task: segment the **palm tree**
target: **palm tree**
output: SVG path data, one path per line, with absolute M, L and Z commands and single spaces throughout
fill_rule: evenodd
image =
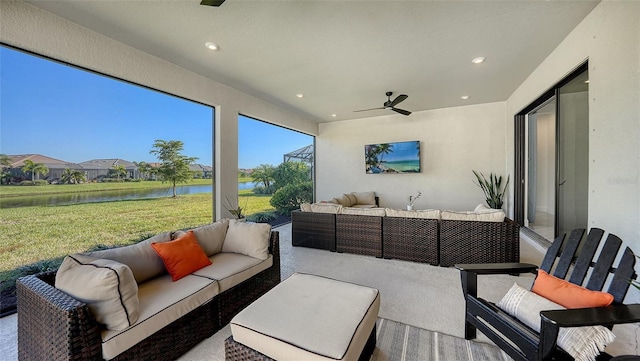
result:
M 126 172 L 126 167 L 123 165 L 118 165 L 114 164 L 112 167 L 113 172 L 115 173 L 118 180 L 120 180 L 120 176 L 126 176 L 127 170 Z
M 379 144 L 376 148 L 376 152 L 379 157 L 377 158 L 378 162 L 378 167 L 382 164 L 383 158 L 385 154 L 388 154 L 393 152 L 392 147 L 391 145 L 387 143 L 382 143 L 384 144 Z
M 137 166 L 141 176 L 143 179 L 148 178 L 144 175 L 149 176 L 153 167 L 148 163 L 143 161 L 142 161 L 138 163 L 137 162 Z
M 9 181 L 7 180 L 10 178 L 10 174 L 9 170 L 11 165 L 11 159 L 5 154 L 0 154 L 0 181 L 3 185 L 4 183 Z
M 272 180 L 274 180 L 274 174 L 275 168 L 271 165 L 261 164 L 250 174 L 254 182 L 261 183 L 264 185 L 265 189 L 268 189 L 270 185 Z
M 86 176 L 85 173 L 79 170 L 74 170 L 67 168 L 66 168 L 61 176 L 61 179 L 63 183 L 68 184 L 78 184 L 86 180 Z
M 49 169 L 42 163 L 36 163 L 28 159 L 24 161 L 24 166 L 23 164 L 22 170 L 25 174 L 31 172 L 32 180 L 33 182 L 35 179 L 35 175 L 38 174 L 44 174 L 48 173 Z

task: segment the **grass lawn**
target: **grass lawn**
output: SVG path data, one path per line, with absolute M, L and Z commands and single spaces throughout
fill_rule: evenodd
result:
M 185 195 L 175 198 L 164 198 L 97 203 L 88 203 L 62 206 L 42 207 L 27 207 L 0 209 L 0 272 L 45 259 L 60 257 L 72 253 L 85 251 L 98 245 L 119 245 L 130 244 L 158 233 L 197 226 L 212 222 L 213 218 L 212 196 L 209 192 L 200 194 Z M 264 211 L 273 210 L 269 203 L 271 196 L 254 195 L 249 190 L 241 192 L 239 199 L 241 205 L 246 205 L 249 214 Z

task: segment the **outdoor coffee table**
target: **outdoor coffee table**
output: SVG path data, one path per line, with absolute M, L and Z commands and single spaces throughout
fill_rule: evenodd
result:
M 376 322 L 380 305 L 380 297 L 377 289 L 313 275 L 296 273 L 275 287 L 235 316 L 231 322 L 232 335 L 225 342 L 225 357 L 226 361 L 241 360 L 368 360 L 374 350 L 376 341 Z

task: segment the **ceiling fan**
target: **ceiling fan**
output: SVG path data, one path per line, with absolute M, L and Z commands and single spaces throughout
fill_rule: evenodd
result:
M 218 7 L 223 4 L 225 0 L 202 0 L 200 4 L 200 5 L 204 5 Z
M 353 111 L 356 112 L 368 111 L 372 110 L 385 109 L 392 110 L 396 112 L 407 116 L 411 114 L 411 112 L 403 109 L 396 108 L 395 106 L 399 103 L 405 100 L 408 96 L 404 94 L 398 95 L 392 102 L 390 98 L 393 93 L 391 92 L 386 92 L 386 95 L 389 99 L 384 103 L 382 107 L 366 109 L 359 110 Z

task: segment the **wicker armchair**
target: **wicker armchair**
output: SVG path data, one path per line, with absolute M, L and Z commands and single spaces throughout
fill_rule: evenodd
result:
M 447 267 L 460 263 L 488 263 L 519 262 L 520 255 L 519 244 L 519 224 L 505 217 L 503 222 L 462 221 L 456 220 L 440 220 L 440 265 Z
M 20 278 L 17 283 L 18 335 L 18 354 L 20 360 L 102 360 L 101 329 L 86 305 L 54 287 L 56 271 Z M 114 360 L 174 360 L 203 340 L 212 335 L 223 326 L 238 312 L 280 282 L 279 232 L 271 232 L 269 251 L 273 256 L 273 265 L 251 278 L 216 296 L 213 300 L 202 305 L 148 337 L 143 341 L 117 356 Z

